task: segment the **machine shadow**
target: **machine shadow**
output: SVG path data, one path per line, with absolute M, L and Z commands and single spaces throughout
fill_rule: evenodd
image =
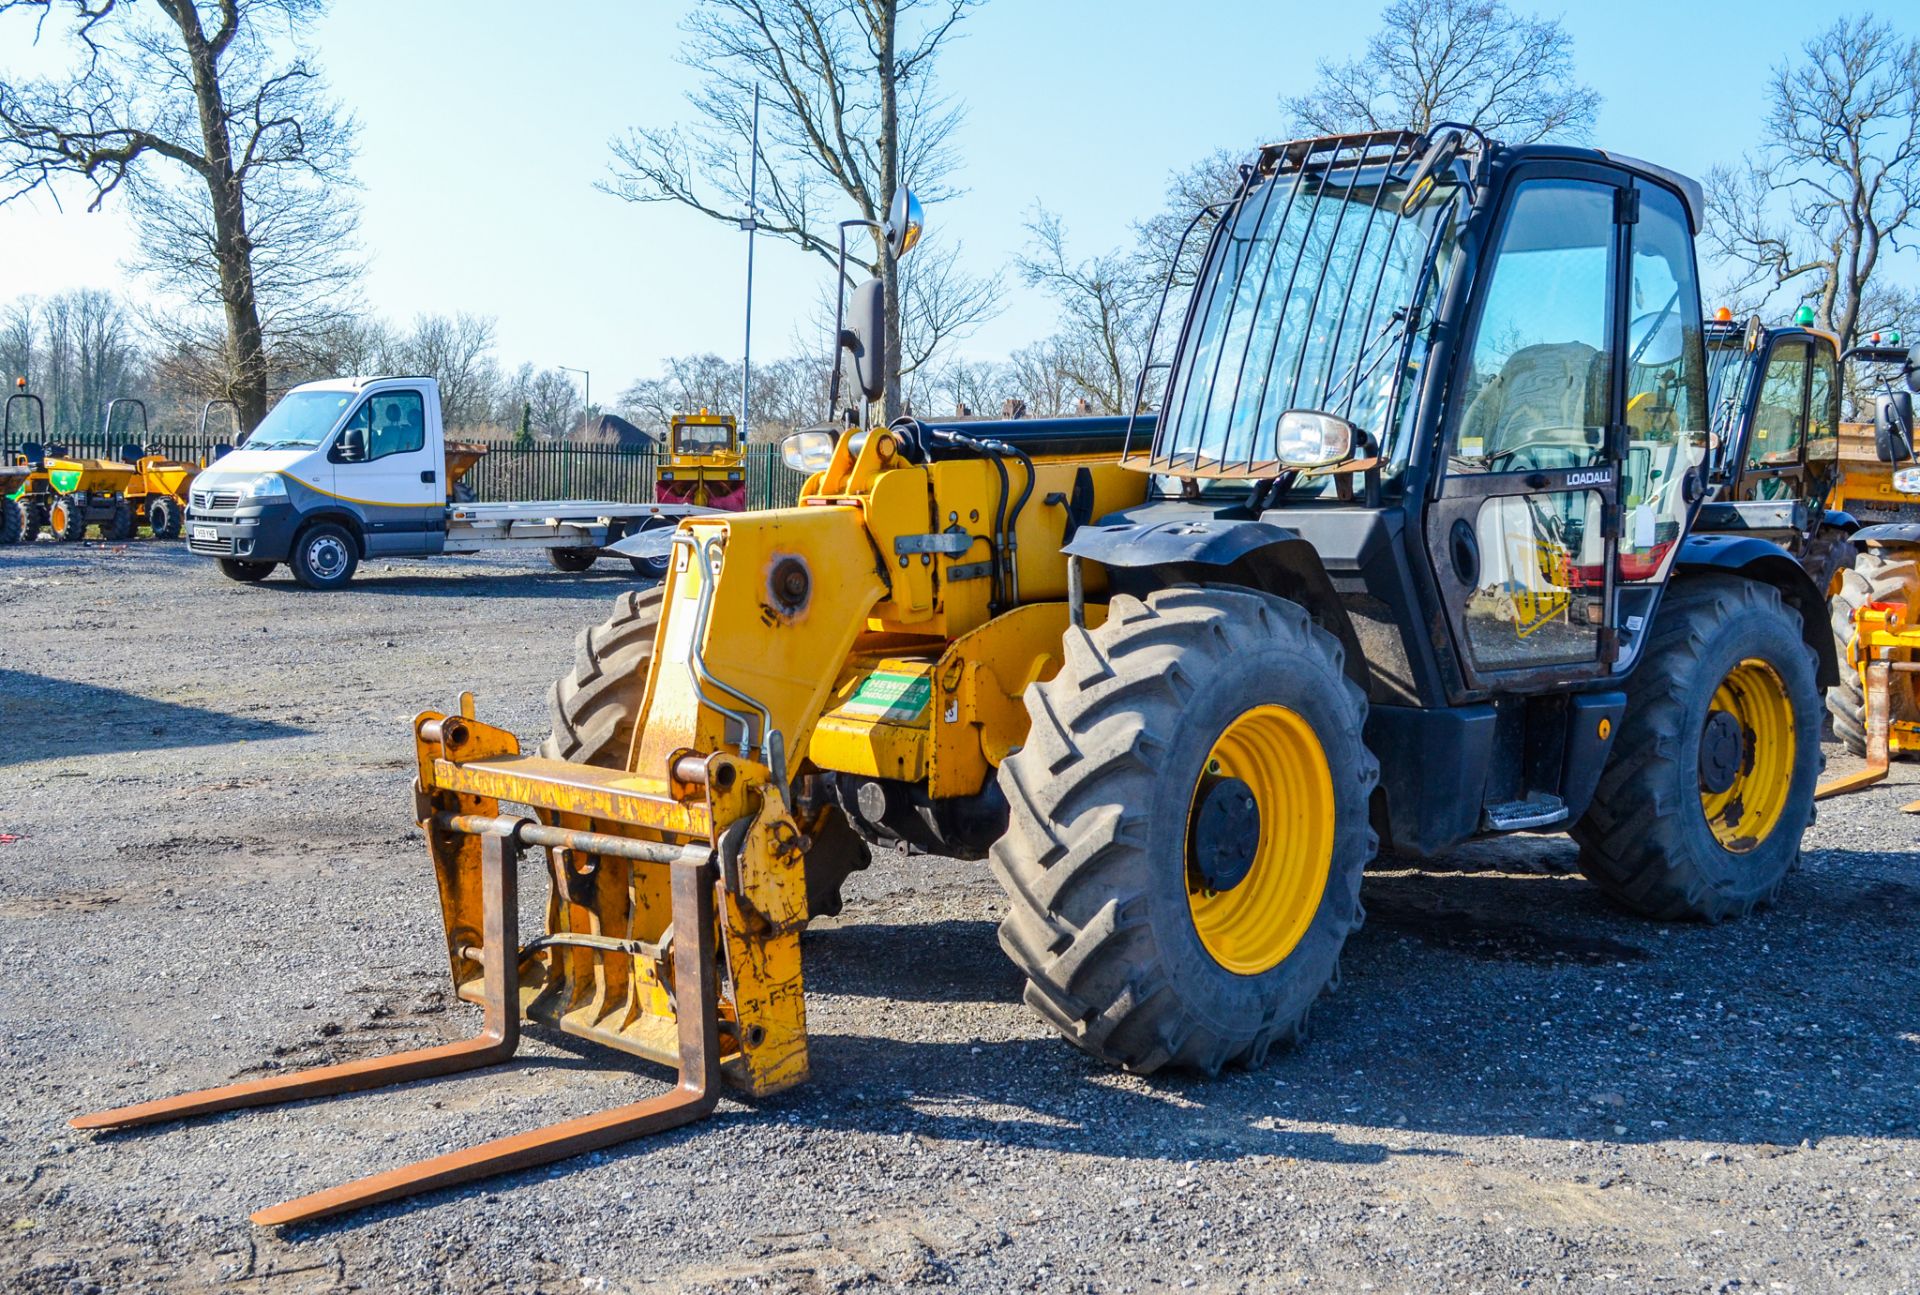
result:
M 309 730 L 282 722 L 234 716 L 215 710 L 164 701 L 121 690 L 0 667 L 0 728 L 9 738 L 0 748 L 0 767 L 48 759 L 209 746 L 306 735 Z
M 437 574 L 429 563 L 409 564 L 421 566 L 419 573 L 370 571 L 365 563 L 346 590 L 326 596 L 430 597 L 468 600 L 495 597 L 524 597 L 550 600 L 593 601 L 607 600 L 626 590 L 652 587 L 658 580 L 612 567 L 580 573 L 526 570 L 481 574 Z M 251 587 L 263 593 L 315 597 L 283 571 Z
M 801 1088 L 756 1101 L 729 1094 L 713 1119 L 576 1159 L 288 1230 L 289 1237 L 314 1238 L 478 1193 L 512 1190 L 573 1169 L 647 1157 L 726 1128 L 869 1134 L 938 1154 L 946 1144 L 976 1144 L 1168 1166 L 1260 1156 L 1349 1166 L 1460 1154 L 1426 1141 L 1430 1135 L 1528 1138 L 1597 1144 L 1720 1143 L 1768 1155 L 1802 1140 L 1850 1136 L 1920 1138 L 1911 1116 L 1854 1101 L 1863 1064 L 1882 1073 L 1890 1090 L 1920 1088 L 1920 1049 L 1873 1050 L 1889 1023 L 1870 1019 L 1842 985 L 1806 1009 L 1824 1025 L 1822 1045 L 1789 1073 L 1778 1069 L 1777 1037 L 1733 1024 L 1711 1040 L 1713 1064 L 1686 1071 L 1688 1086 L 1669 1089 L 1651 1070 L 1666 1048 L 1636 1035 L 1626 1015 L 1578 1024 L 1560 1011 L 1568 991 L 1621 981 L 1647 1003 L 1662 1003 L 1704 971 L 1723 986 L 1798 983 L 1778 952 L 1787 939 L 1828 948 L 1865 920 L 1879 920 L 1890 944 L 1908 947 L 1920 931 L 1920 885 L 1882 878 L 1887 856 L 1825 851 L 1796 878 L 1785 911 L 1719 927 L 1653 925 L 1621 913 L 1584 882 L 1545 874 L 1409 871 L 1370 875 L 1363 889 L 1370 919 L 1348 944 L 1340 990 L 1322 1003 L 1311 1037 L 1253 1070 L 1129 1077 L 1083 1055 L 1033 1022 L 1019 1002 L 1020 980 L 998 948 L 995 922 L 987 918 L 861 925 L 855 903 L 841 924 L 806 936 L 812 1078 Z M 646 1092 L 672 1080 L 665 1069 L 531 1026 L 551 1055 L 512 1064 L 561 1070 L 626 1070 Z M 954 1005 L 951 1015 L 913 1018 L 919 1038 L 856 1031 L 869 1015 L 883 1028 L 890 1018 L 869 999 L 905 999 Z M 1559 1016 L 1576 1064 L 1527 1040 L 1526 1025 Z M 1658 1123 L 1591 1100 L 1607 1089 L 1658 1102 Z M 1838 1067 L 1830 1051 L 1845 1037 L 1869 1051 Z M 1786 1117 L 1767 1091 L 1793 1096 Z

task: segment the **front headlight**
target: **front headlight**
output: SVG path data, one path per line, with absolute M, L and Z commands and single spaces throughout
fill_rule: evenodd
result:
M 1354 427 L 1344 419 L 1323 412 L 1307 410 L 1290 410 L 1281 415 L 1276 428 L 1276 458 L 1287 467 L 1308 468 L 1327 466 L 1342 461 L 1351 454 L 1356 440 Z
M 278 473 L 269 472 L 257 475 L 246 481 L 240 488 L 242 498 L 259 499 L 287 496 L 287 491 L 284 481 Z
M 823 470 L 832 462 L 837 437 L 832 431 L 820 429 L 797 431 L 782 439 L 780 445 L 783 462 L 790 468 L 811 474 Z

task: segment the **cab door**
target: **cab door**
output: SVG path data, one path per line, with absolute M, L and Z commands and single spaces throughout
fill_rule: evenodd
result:
M 1813 351 L 1809 338 L 1791 335 L 1775 339 L 1769 350 L 1756 395 L 1744 458 L 1734 496 L 1740 500 L 1788 500 L 1804 496 L 1804 452 L 1808 437 L 1808 390 L 1811 379 Z
M 1515 176 L 1478 277 L 1478 308 L 1468 318 L 1441 443 L 1443 456 L 1425 528 L 1430 561 L 1468 687 L 1474 691 L 1605 672 L 1613 658 L 1612 598 L 1619 544 L 1621 470 L 1625 444 L 1619 376 L 1625 357 L 1622 289 L 1623 223 L 1633 190 L 1605 168 L 1523 170 Z
M 336 493 L 360 514 L 366 537 L 368 554 L 423 555 L 438 553 L 444 545 L 446 514 L 444 485 L 439 479 L 444 466 L 436 460 L 434 440 L 426 435 L 426 402 L 419 388 L 396 387 L 375 390 L 367 395 L 336 436 L 330 457 L 334 463 Z

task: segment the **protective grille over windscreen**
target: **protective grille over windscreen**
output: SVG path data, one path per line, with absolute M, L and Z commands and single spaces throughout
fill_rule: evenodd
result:
M 1274 435 L 1282 413 L 1297 409 L 1335 413 L 1385 442 L 1408 321 L 1433 293 L 1429 267 L 1442 233 L 1450 232 L 1458 185 L 1445 175 L 1406 213 L 1407 179 L 1414 168 L 1419 137 L 1399 131 L 1292 142 L 1266 149 L 1241 195 L 1213 235 L 1168 378 L 1149 470 L 1190 476 L 1270 476 L 1280 470 Z

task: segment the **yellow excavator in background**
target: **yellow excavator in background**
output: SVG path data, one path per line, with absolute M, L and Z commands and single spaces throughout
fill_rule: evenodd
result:
M 1734 918 L 1772 900 L 1798 856 L 1819 765 L 1819 688 L 1839 679 L 1821 593 L 1789 552 L 1761 539 L 1691 531 L 1708 488 L 1706 362 L 1693 240 L 1703 206 L 1698 185 L 1663 169 L 1585 148 L 1501 145 L 1451 125 L 1276 143 L 1253 156 L 1231 203 L 1195 215 L 1200 272 L 1154 339 L 1128 417 L 987 423 L 870 420 L 887 378 L 884 287 L 868 280 L 838 310 L 831 426 L 789 437 L 782 454 L 809 475 L 796 508 L 682 519 L 661 585 L 623 596 L 552 692 L 553 730 L 537 752 L 480 716 L 472 698 L 414 721 L 415 805 L 436 879 L 452 981 L 485 1018 L 471 1041 L 228 1086 L 78 1117 L 79 1128 L 115 1129 L 472 1069 L 510 1057 L 524 1018 L 676 1069 L 669 1094 L 429 1160 L 260 1211 L 261 1224 L 291 1223 L 576 1154 L 705 1116 L 726 1080 L 752 1096 L 799 1084 L 809 1072 L 801 931 L 881 843 L 988 860 L 1008 902 L 999 936 L 1033 1010 L 1077 1048 L 1134 1072 L 1252 1065 L 1299 1036 L 1361 919 L 1361 873 L 1379 849 L 1419 858 L 1484 834 L 1568 830 L 1596 887 L 1648 917 Z M 522 853 L 541 857 L 551 890 L 542 931 L 524 939 L 516 923 Z M 897 258 L 919 239 L 919 206 L 903 191 L 885 223 L 864 226 Z M 851 368 L 861 408 L 841 409 L 842 370 Z

